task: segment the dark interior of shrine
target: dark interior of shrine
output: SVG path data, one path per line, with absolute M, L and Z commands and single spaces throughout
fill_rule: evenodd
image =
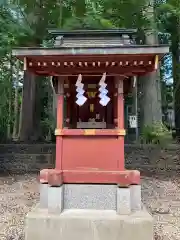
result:
M 84 84 L 84 88 L 85 92 L 84 95 L 87 99 L 85 103 L 81 106 L 76 105 L 76 97 L 77 93 L 76 90 L 76 86 L 77 76 L 69 76 L 64 85 L 64 128 L 76 129 L 76 128 L 80 129 L 87 128 L 92 129 L 90 128 L 101 129 L 113 129 L 116 127 L 117 109 L 117 91 L 115 81 L 115 76 L 107 76 L 106 79 L 108 94 L 107 94 L 111 101 L 106 106 L 102 106 L 99 102 L 100 101 L 99 94 L 99 82 L 102 76 L 96 76 L 88 75 L 86 76 L 82 76 L 82 83 Z M 129 78 L 124 80 L 124 94 L 127 95 L 131 88 L 131 79 Z

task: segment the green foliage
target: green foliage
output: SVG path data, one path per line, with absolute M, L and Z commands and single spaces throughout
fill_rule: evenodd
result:
M 45 48 L 49 48 L 54 46 L 54 41 L 55 43 L 54 39 L 50 40 L 52 39 L 48 40 L 45 40 L 47 39 L 43 40 L 41 45 L 39 45 Z
M 9 112 L 10 99 L 14 100 L 13 89 L 13 82 L 11 68 L 6 67 L 9 65 L 11 57 L 11 49 L 16 46 L 33 46 L 40 45 L 44 47 L 49 47 L 53 46 L 53 42 L 48 39 L 47 28 L 78 29 L 108 29 L 124 27 L 125 28 L 138 28 L 140 35 L 146 29 L 155 27 L 148 15 L 147 8 L 147 0 L 76 0 L 45 0 L 41 1 L 25 0 L 10 0 L 6 1 L 1 1 L 0 8 L 1 13 L 0 18 L 0 72 L 0 94 L 1 98 L 0 107 L 0 138 L 2 135 L 6 137 L 7 128 L 8 122 L 12 123 L 14 118 L 13 113 L 10 117 Z M 41 113 L 41 118 L 42 136 L 49 134 L 49 128 L 53 132 L 54 126 L 53 119 L 49 111 L 48 104 L 48 88 L 45 81 L 45 85 L 41 90 L 41 108 L 43 109 Z M 167 20 L 168 19 L 165 8 L 160 9 L 158 4 L 161 19 Z M 162 5 L 170 12 L 168 5 Z M 171 15 L 174 14 L 173 9 L 171 11 Z M 19 99 L 23 98 L 19 95 Z M 172 0 L 167 2 L 174 2 Z
M 180 41 L 180 1 L 178 0 L 167 0 L 160 4 L 158 8 L 157 9 L 158 12 L 159 26 L 162 30 L 162 32 L 169 33 L 169 37 L 170 47 L 172 54 L 172 66 L 173 86 L 174 102 L 173 102 L 175 113 L 175 124 L 177 137 L 180 138 L 180 131 L 177 129 L 180 129 L 180 76 L 180 69 L 179 50 L 178 52 Z
M 54 135 L 55 123 L 53 116 L 49 116 L 48 114 L 48 117 L 44 118 L 40 123 L 42 131 L 42 132 L 41 138 L 44 140 L 46 140 L 47 136 L 51 141 Z
M 164 145 L 168 143 L 169 143 L 172 138 L 172 134 L 167 128 L 164 124 L 160 123 L 155 123 L 154 125 L 148 126 L 144 126 L 141 137 L 141 142 L 147 144 L 155 144 Z
M 63 27 L 65 29 L 71 30 L 86 29 L 111 29 L 115 28 L 115 27 L 109 20 L 101 18 L 98 16 L 91 16 L 89 15 L 82 18 L 71 18 L 66 21 Z
M 106 0 L 104 2 L 104 15 L 106 19 L 111 19 L 112 23 L 118 27 L 132 28 L 136 28 L 140 30 L 145 30 L 143 29 L 151 28 L 152 26 L 147 15 L 147 1 L 145 0 L 137 0 L 139 1 L 132 0 L 126 1 L 128 0 L 119 0 L 121 1 L 114 0 L 110 1 Z

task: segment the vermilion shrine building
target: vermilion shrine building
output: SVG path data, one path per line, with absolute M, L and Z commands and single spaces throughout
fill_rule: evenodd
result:
M 57 126 L 55 131 L 56 139 L 56 166 L 54 170 L 42 170 L 40 176 L 41 181 L 40 206 L 43 209 L 48 209 L 55 212 L 60 212 L 64 209 L 79 209 L 114 210 L 120 215 L 127 215 L 132 217 L 132 212 L 142 210 L 141 202 L 140 173 L 135 170 L 126 170 L 124 163 L 124 139 L 126 132 L 124 125 L 124 96 L 132 90 L 133 84 L 137 76 L 144 75 L 157 70 L 159 65 L 159 62 L 163 55 L 169 51 L 169 47 L 162 45 L 137 45 L 135 41 L 136 30 L 84 31 L 77 31 L 65 32 L 53 30 L 49 32 L 55 37 L 55 45 L 50 48 L 18 48 L 13 50 L 13 55 L 17 56 L 20 60 L 24 61 L 24 71 L 30 71 L 36 75 L 53 76 L 52 80 L 55 91 L 57 95 Z M 149 228 L 146 239 L 152 239 L 152 221 L 149 220 Z M 33 236 L 28 230 L 27 236 L 36 238 L 39 230 L 34 231 Z M 136 231 L 132 235 L 134 234 L 135 239 L 142 239 L 141 234 Z M 65 233 L 62 239 L 69 239 Z M 78 235 L 79 238 L 85 239 L 83 235 Z M 59 239 L 56 234 L 53 239 Z M 29 219 L 34 219 L 29 214 Z M 86 239 L 97 239 L 92 237 Z M 115 239 L 111 235 L 111 239 Z

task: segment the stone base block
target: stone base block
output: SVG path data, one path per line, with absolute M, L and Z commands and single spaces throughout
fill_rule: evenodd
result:
M 120 214 L 129 214 L 133 211 L 141 211 L 141 185 L 132 185 L 128 187 L 118 187 L 117 185 L 93 184 L 64 184 L 60 186 L 51 186 L 47 184 L 40 184 L 40 208 L 47 208 L 53 211 L 59 209 L 58 211 L 60 212 L 64 209 L 77 209 L 112 210 L 116 210 Z
M 127 188 L 117 188 L 117 213 L 120 214 L 124 215 L 132 213 L 131 212 L 131 204 L 130 193 L 130 189 L 129 187 Z
M 58 187 L 53 186 L 49 186 L 48 189 L 48 211 L 51 212 L 61 213 L 63 209 L 63 195 L 64 189 L 63 185 L 61 186 L 56 186 Z
M 64 184 L 64 209 L 84 209 L 105 210 L 116 210 L 117 186 L 118 185 L 104 184 Z
M 130 187 L 130 191 L 131 207 L 131 211 L 137 211 L 141 210 L 142 206 L 141 199 L 141 185 L 131 185 Z
M 51 239 L 56 240 L 77 240 L 81 239 L 86 240 L 133 240 L 135 239 L 140 240 L 153 240 L 153 221 L 152 217 L 148 214 L 146 210 L 137 211 L 129 215 L 119 215 L 113 210 L 93 210 L 71 209 L 66 210 L 60 214 L 50 213 L 45 209 L 36 208 L 26 216 L 25 238 L 27 240 L 47 240 Z
M 40 207 L 43 208 L 47 208 L 48 206 L 48 191 L 49 185 L 46 183 L 41 183 L 40 186 Z

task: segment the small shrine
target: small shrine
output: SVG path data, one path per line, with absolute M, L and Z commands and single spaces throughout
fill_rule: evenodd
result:
M 113 239 L 142 239 L 151 240 L 153 235 L 153 222 L 149 214 L 144 212 L 141 202 L 140 172 L 136 170 L 126 170 L 124 160 L 124 139 L 126 132 L 124 125 L 124 96 L 132 91 L 133 86 L 138 76 L 147 74 L 158 69 L 161 58 L 169 51 L 169 47 L 164 45 L 136 45 L 136 30 L 121 29 L 100 31 L 94 30 L 72 31 L 68 32 L 56 30 L 49 31 L 55 39 L 55 45 L 50 48 L 15 48 L 12 54 L 24 62 L 24 70 L 29 71 L 37 75 L 51 76 L 57 99 L 57 126 L 55 130 L 56 140 L 56 150 L 55 169 L 45 169 L 40 171 L 40 206 L 27 215 L 27 222 L 26 239 L 46 239 L 45 236 L 53 236 L 53 240 L 60 239 L 64 240 L 75 239 Z M 96 231 L 84 223 L 94 221 L 99 224 Z M 49 226 L 46 220 L 50 218 L 52 222 Z M 106 230 L 108 224 L 109 232 L 101 233 Z M 53 223 L 55 215 L 57 222 Z M 127 227 L 120 228 L 120 224 Z M 113 218 L 114 225 L 110 224 Z M 134 221 L 134 225 L 130 224 Z

